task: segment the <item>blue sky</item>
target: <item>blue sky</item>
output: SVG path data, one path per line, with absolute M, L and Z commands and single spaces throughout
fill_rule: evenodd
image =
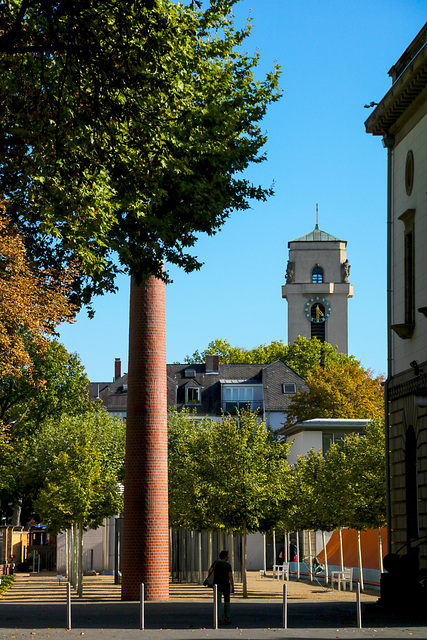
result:
M 319 225 L 322 230 L 347 241 L 347 256 L 351 265 L 350 281 L 354 286 L 354 297 L 349 302 L 349 349 L 364 365 L 379 373 L 386 372 L 386 154 L 380 138 L 365 134 L 364 123 L 370 112 L 364 105 L 372 101 L 378 102 L 391 86 L 388 72 L 424 24 L 427 13 L 427 0 L 360 0 L 353 2 L 338 0 L 242 0 L 235 9 L 237 25 L 243 25 L 248 17 L 252 16 L 252 31 L 245 48 L 250 53 L 260 51 L 259 78 L 277 62 L 282 71 L 280 84 L 284 97 L 271 107 L 261 126 L 268 134 L 267 161 L 248 170 L 248 177 L 264 186 L 275 185 L 275 195 L 265 203 L 255 203 L 250 211 L 234 213 L 215 237 L 200 237 L 195 252 L 205 264 L 199 272 L 187 274 L 171 267 L 170 272 L 174 282 L 166 288 L 167 362 L 182 361 L 185 356 L 205 347 L 213 338 L 224 338 L 234 345 L 248 348 L 274 340 L 287 339 L 287 302 L 280 297 L 288 256 L 288 242 L 314 229 L 316 202 L 319 206 Z M 129 282 L 127 276 L 118 280 L 119 292 L 96 299 L 96 317 L 90 321 L 83 310 L 75 324 L 60 326 L 60 339 L 69 351 L 78 353 L 92 382 L 112 380 L 116 356 L 122 359 L 122 373 L 127 371 L 128 343 Z

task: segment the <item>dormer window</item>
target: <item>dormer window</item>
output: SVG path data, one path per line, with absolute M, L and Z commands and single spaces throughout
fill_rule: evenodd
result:
M 283 383 L 282 386 L 282 393 L 285 394 L 295 394 L 296 392 L 296 384 L 294 383 Z
M 323 283 L 323 268 L 318 265 L 317 265 L 313 268 L 312 273 L 312 283 Z
M 197 405 L 201 403 L 201 387 L 197 386 L 198 387 L 186 387 L 185 390 L 185 404 L 192 405 Z

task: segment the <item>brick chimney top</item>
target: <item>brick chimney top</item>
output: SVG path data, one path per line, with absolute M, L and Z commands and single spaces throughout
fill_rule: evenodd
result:
M 206 355 L 206 373 L 218 373 L 219 371 L 219 356 L 217 355 Z
M 119 358 L 115 358 L 114 375 L 114 381 L 121 377 L 121 359 Z

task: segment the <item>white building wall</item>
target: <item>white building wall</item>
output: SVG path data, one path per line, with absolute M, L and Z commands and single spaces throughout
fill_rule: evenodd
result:
M 286 420 L 286 413 L 277 411 L 278 412 L 273 411 L 269 412 L 266 412 L 265 417 L 266 422 L 269 427 L 273 430 L 277 430 L 283 428 L 284 424 Z
M 427 319 L 416 309 L 427 306 L 427 202 L 426 197 L 427 155 L 424 150 L 427 143 L 427 115 L 424 115 L 411 131 L 395 146 L 393 154 L 393 197 L 394 201 L 393 222 L 393 298 L 392 305 L 393 313 L 392 324 L 404 323 L 404 223 L 398 219 L 407 209 L 415 209 L 414 226 L 415 248 L 415 328 L 412 340 L 404 340 L 392 333 L 394 359 L 392 375 L 410 368 L 409 364 L 413 359 L 422 362 L 426 360 L 425 346 L 427 342 Z M 411 196 L 407 195 L 405 187 L 405 169 L 407 153 L 410 149 L 414 153 L 414 184 Z
M 90 569 L 91 550 L 93 553 L 93 561 L 92 568 L 98 573 L 104 571 L 110 572 L 114 570 L 114 551 L 115 529 L 115 518 L 111 518 L 106 521 L 106 526 L 100 526 L 97 530 L 91 529 L 84 532 L 83 537 L 83 570 Z M 66 537 L 65 533 L 60 533 L 57 538 L 57 569 L 58 573 L 65 573 L 66 569 Z
M 288 457 L 289 464 L 293 464 L 297 462 L 297 457 L 300 455 L 306 455 L 309 450 L 313 448 L 317 451 L 322 450 L 322 431 L 302 431 L 290 437 L 288 441 L 292 443 Z

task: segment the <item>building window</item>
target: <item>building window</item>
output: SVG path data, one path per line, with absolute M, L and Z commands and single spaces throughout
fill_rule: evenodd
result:
M 341 444 L 346 434 L 336 432 L 338 433 L 322 433 L 322 444 L 323 456 L 327 452 L 332 444 Z
M 414 234 L 414 223 L 415 209 L 408 209 L 398 218 L 403 221 L 405 226 L 404 235 L 404 323 L 412 326 L 415 322 L 415 257 Z
M 323 268 L 318 265 L 317 265 L 313 268 L 312 273 L 312 283 L 323 283 Z
M 224 387 L 223 396 L 223 410 L 227 413 L 234 413 L 238 410 L 246 408 L 251 410 L 260 409 L 262 405 L 262 401 L 253 401 L 253 387 L 235 386 L 231 387 Z
M 294 383 L 283 383 L 282 386 L 282 393 L 285 394 L 295 394 L 296 392 L 296 384 Z
M 325 322 L 321 323 L 317 323 L 313 322 L 311 324 L 311 338 L 312 338 L 316 337 L 319 341 L 324 342 L 325 342 Z
M 186 404 L 200 404 L 201 402 L 201 388 L 199 387 L 186 387 L 185 391 L 186 393 Z

